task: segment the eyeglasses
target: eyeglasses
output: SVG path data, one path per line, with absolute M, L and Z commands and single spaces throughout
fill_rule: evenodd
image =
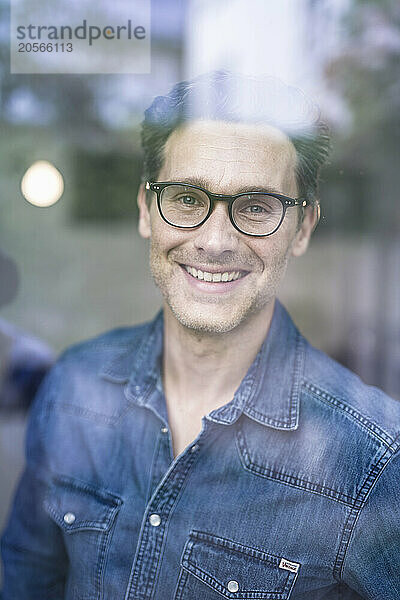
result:
M 294 199 L 277 193 L 266 193 L 259 191 L 240 193 L 235 195 L 213 194 L 199 186 L 190 184 L 175 182 L 146 182 L 146 189 L 156 193 L 158 209 L 163 220 L 170 225 L 178 228 L 189 229 L 201 226 L 210 216 L 213 211 L 215 201 L 228 201 L 228 212 L 230 220 L 235 229 L 246 235 L 258 237 L 264 237 L 275 233 L 283 221 L 287 208 L 295 206 L 305 207 L 309 202 L 302 198 Z

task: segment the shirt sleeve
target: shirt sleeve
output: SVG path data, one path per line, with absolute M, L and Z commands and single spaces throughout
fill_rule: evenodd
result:
M 50 470 L 48 466 L 48 445 L 49 417 L 51 413 L 51 396 L 54 391 L 56 378 L 55 373 L 57 367 L 53 367 L 45 379 L 34 401 L 29 420 L 26 439 L 26 466 L 17 489 L 8 522 L 1 541 L 1 550 L 3 562 L 3 583 L 2 600 L 61 600 L 64 596 L 64 592 L 68 561 L 61 533 L 44 508 L 44 501 L 50 481 Z
M 354 527 L 345 559 L 343 574 L 344 582 L 367 600 L 398 600 L 400 596 L 400 450 L 391 457 L 379 474 L 366 502 L 361 511 Z

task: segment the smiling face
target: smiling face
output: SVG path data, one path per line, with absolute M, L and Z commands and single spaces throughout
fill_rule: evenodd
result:
M 155 198 L 148 209 L 143 186 L 138 197 L 140 212 L 139 230 L 142 236 L 151 239 L 150 264 L 153 277 L 163 295 L 167 310 L 184 326 L 200 332 L 226 333 L 251 320 L 254 315 L 270 311 L 290 256 L 299 256 L 306 250 L 315 216 L 311 209 L 307 209 L 300 230 L 298 226 L 298 208 L 289 208 L 282 224 L 275 234 L 262 238 L 251 237 L 238 232 L 230 222 L 226 202 L 216 202 L 213 213 L 204 224 L 194 229 L 177 229 L 161 219 Z M 283 133 L 272 127 L 210 121 L 195 121 L 176 130 L 169 137 L 165 146 L 164 162 L 157 180 L 199 184 L 215 194 L 234 194 L 246 190 L 269 189 L 294 198 L 298 196 L 295 173 L 296 153 L 292 144 Z

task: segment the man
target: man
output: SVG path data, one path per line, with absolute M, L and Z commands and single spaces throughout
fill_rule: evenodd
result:
M 327 131 L 301 93 L 269 79 L 252 80 L 216 73 L 177 85 L 167 96 L 154 100 L 143 123 L 144 177 L 138 196 L 141 236 L 150 239 L 150 263 L 153 276 L 164 297 L 163 310 L 152 323 L 113 331 L 66 351 L 47 377 L 36 400 L 28 436 L 28 461 L 3 540 L 5 571 L 4 599 L 215 600 L 219 598 L 318 599 L 357 598 L 394 600 L 400 597 L 399 513 L 399 454 L 400 406 L 309 345 L 275 297 L 289 259 L 304 254 L 318 219 L 317 178 L 330 146 Z

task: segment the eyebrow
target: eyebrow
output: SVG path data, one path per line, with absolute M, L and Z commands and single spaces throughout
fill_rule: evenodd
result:
M 267 186 L 256 186 L 252 187 L 248 186 L 244 186 L 236 189 L 234 193 L 225 195 L 233 195 L 250 192 L 261 192 L 267 194 L 274 194 L 283 195 L 281 191 L 273 187 Z M 201 187 L 212 193 L 209 187 L 210 182 L 202 177 L 194 176 L 189 178 L 179 178 L 175 180 L 176 182 L 194 185 Z

